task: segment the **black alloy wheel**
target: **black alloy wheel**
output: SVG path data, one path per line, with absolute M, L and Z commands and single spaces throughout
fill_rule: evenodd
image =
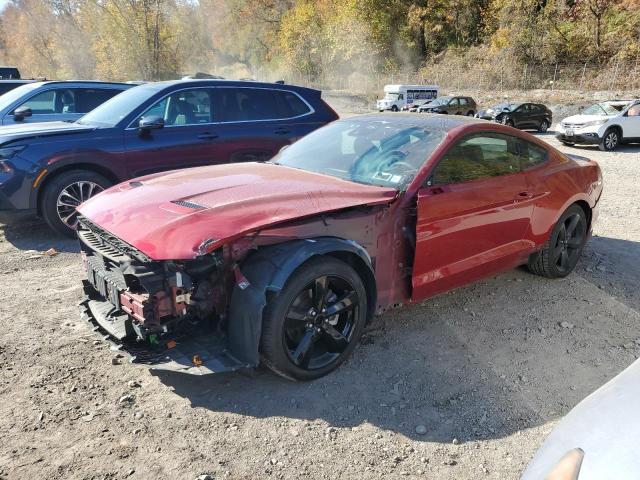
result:
M 275 372 L 290 379 L 307 380 L 318 378 L 337 368 L 357 345 L 365 323 L 367 306 L 364 285 L 357 273 L 346 263 L 330 257 L 313 259 L 302 266 L 287 282 L 284 288 L 267 309 L 261 344 L 261 351 L 264 363 Z
M 290 306 L 285 316 L 285 327 L 283 332 L 286 351 L 294 365 L 307 370 L 312 370 L 325 367 L 336 360 L 345 350 L 353 335 L 358 306 L 358 294 L 346 280 L 336 276 L 323 275 L 317 278 L 302 289 Z
M 541 251 L 532 255 L 528 265 L 531 272 L 550 278 L 563 278 L 573 271 L 583 250 L 588 233 L 586 212 L 579 206 L 575 204 L 567 209 L 556 224 L 551 234 L 549 241 Z
M 557 233 L 556 239 L 552 255 L 552 261 L 559 272 L 563 275 L 567 275 L 574 267 L 578 260 L 585 240 L 586 230 L 586 223 L 584 217 L 581 213 L 577 212 L 564 219 Z

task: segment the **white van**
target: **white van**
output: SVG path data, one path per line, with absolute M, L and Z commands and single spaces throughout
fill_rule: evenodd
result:
M 383 99 L 377 101 L 377 107 L 379 111 L 389 110 L 394 111 L 398 111 L 407 106 L 412 105 L 420 105 L 428 102 L 438 97 L 439 91 L 439 87 L 434 85 L 385 85 L 384 90 L 385 95 Z

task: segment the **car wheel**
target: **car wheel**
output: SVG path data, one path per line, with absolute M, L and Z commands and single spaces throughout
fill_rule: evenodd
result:
M 579 205 L 572 205 L 563 213 L 551 233 L 549 240 L 542 250 L 532 255 L 529 260 L 528 267 L 531 272 L 549 278 L 559 278 L 567 276 L 575 267 L 581 254 L 587 238 L 587 218 L 584 210 Z
M 507 126 L 513 127 L 515 126 L 514 122 L 511 118 L 507 117 L 503 117 L 503 121 L 502 123 Z
M 538 130 L 543 133 L 547 132 L 548 128 L 549 128 L 549 124 L 547 120 L 544 120 L 540 125 Z
M 475 116 L 475 112 L 473 110 L 469 110 L 471 111 L 467 112 L 467 116 L 473 117 Z
M 329 257 L 317 257 L 307 262 L 289 278 L 281 292 L 268 303 L 265 313 L 261 343 L 261 355 L 263 363 L 277 374 L 293 380 L 311 380 L 324 376 L 339 366 L 353 351 L 362 333 L 366 319 L 367 304 L 364 284 L 355 270 L 342 261 Z
M 610 129 L 606 131 L 599 144 L 599 149 L 603 151 L 612 151 L 616 149 L 620 142 L 620 138 L 618 130 L 614 129 Z
M 41 198 L 41 212 L 47 224 L 57 233 L 71 237 L 75 236 L 75 229 L 77 225 L 77 216 L 76 207 L 82 203 L 110 186 L 111 182 L 103 176 L 91 171 L 81 170 L 73 170 L 62 173 L 51 180 L 46 186 Z
M 563 141 L 560 142 L 563 144 L 563 145 L 572 147 L 575 146 L 575 143 Z
M 395 105 L 394 104 L 391 108 L 391 111 L 396 112 L 398 111 L 398 107 Z

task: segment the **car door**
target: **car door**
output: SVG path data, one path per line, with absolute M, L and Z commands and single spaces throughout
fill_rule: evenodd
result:
M 621 118 L 619 117 L 620 122 L 623 129 L 623 138 L 632 138 L 636 139 L 640 138 L 640 103 L 630 106 Z
M 189 88 L 175 91 L 158 100 L 127 128 L 124 133 L 124 139 L 129 175 L 133 177 L 161 171 L 226 162 L 226 157 L 219 149 L 216 142 L 220 136 L 212 117 L 212 106 L 213 92 L 211 88 L 202 87 L 200 88 Z M 140 119 L 160 116 L 164 121 L 164 127 L 146 132 L 141 132 L 138 127 Z
M 495 272 L 519 264 L 530 251 L 531 245 L 525 239 L 533 209 L 526 176 L 521 170 L 517 139 L 506 134 L 481 133 L 468 136 L 454 144 L 436 165 L 427 182 L 418 192 L 417 203 L 416 246 L 412 280 L 414 301 L 467 283 Z
M 215 92 L 214 109 L 219 137 L 216 141 L 216 147 L 219 151 L 219 155 L 229 162 L 266 161 L 275 155 L 282 147 L 291 143 L 317 127 L 311 118 L 312 108 L 295 93 L 277 89 L 249 87 L 216 87 Z
M 540 105 L 534 104 L 529 105 L 530 110 L 529 115 L 530 113 L 530 128 L 540 129 L 542 122 L 546 120 L 546 114 L 544 110 Z
M 447 107 L 447 113 L 450 114 L 455 115 L 459 114 L 460 110 L 460 99 L 457 97 L 453 97 L 455 98 L 451 99 Z
M 75 112 L 75 93 L 73 88 L 55 88 L 51 87 L 40 91 L 19 104 L 3 118 L 3 124 L 7 125 L 14 124 L 59 121 L 67 121 L 71 122 L 80 118 L 83 115 Z M 31 116 L 19 118 L 14 117 L 15 110 L 21 107 L 31 109 Z
M 530 125 L 529 104 L 523 104 L 516 108 L 516 109 L 511 116 L 513 120 L 515 127 L 520 128 L 528 128 Z

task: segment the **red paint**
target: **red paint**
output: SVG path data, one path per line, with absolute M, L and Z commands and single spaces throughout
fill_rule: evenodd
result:
M 405 193 L 398 194 L 392 189 L 361 185 L 322 175 L 269 164 L 253 163 L 206 167 L 149 176 L 139 179 L 143 186 L 132 188 L 128 182 L 114 187 L 83 205 L 79 211 L 92 221 L 157 260 L 193 258 L 199 254 L 199 246 L 210 239 L 206 251 L 228 244 L 235 263 L 241 262 L 251 249 L 292 239 L 334 236 L 355 241 L 366 249 L 374 264 L 378 295 L 378 312 L 394 304 L 416 301 L 526 262 L 529 255 L 543 246 L 559 216 L 572 203 L 583 201 L 592 209 L 592 223 L 597 217 L 597 201 L 602 191 L 601 176 L 596 162 L 572 160 L 529 134 L 496 124 L 461 119 L 425 164 Z M 547 162 L 530 170 L 505 176 L 435 187 L 423 186 L 444 153 L 464 135 L 481 131 L 498 132 L 520 137 L 545 149 L 549 153 Z M 188 201 L 205 207 L 198 210 L 170 203 L 177 200 Z
M 323 175 L 266 163 L 243 163 L 179 170 L 163 174 L 157 174 L 137 179 L 141 186 L 133 187 L 131 182 L 118 185 L 82 205 L 78 210 L 89 219 L 156 260 L 176 260 L 193 258 L 205 252 L 198 249 L 208 239 L 207 252 L 246 233 L 294 219 L 366 204 L 388 203 L 397 196 L 394 189 L 362 185 Z M 187 201 L 205 208 L 197 209 L 176 205 L 174 201 Z

